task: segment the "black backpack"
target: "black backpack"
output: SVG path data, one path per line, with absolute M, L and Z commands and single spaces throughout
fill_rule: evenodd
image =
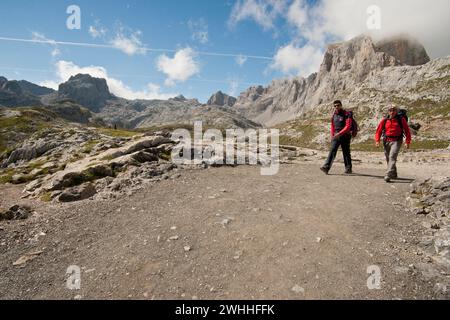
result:
M 359 131 L 359 126 L 357 122 L 354 118 L 353 113 L 352 111 L 348 111 L 348 117 L 352 119 L 352 123 L 351 132 L 352 137 L 355 138 L 357 135 Z
M 400 109 L 395 117 L 398 121 L 403 133 L 403 137 L 405 135 L 402 120 L 402 118 L 405 118 L 407 124 L 409 120 L 407 113 L 407 110 L 405 109 Z M 385 130 L 386 122 L 389 118 L 389 116 L 385 116 L 383 124 L 383 135 L 385 135 Z

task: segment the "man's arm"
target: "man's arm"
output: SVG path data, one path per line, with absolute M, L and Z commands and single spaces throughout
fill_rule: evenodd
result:
M 379 124 L 376 131 L 375 138 L 375 142 L 378 143 L 380 142 L 381 137 L 383 129 L 384 123 L 387 120 L 383 119 Z
M 341 136 L 350 132 L 351 131 L 352 123 L 352 118 L 350 117 L 348 117 L 346 121 L 346 125 L 345 126 L 338 134 L 340 136 Z

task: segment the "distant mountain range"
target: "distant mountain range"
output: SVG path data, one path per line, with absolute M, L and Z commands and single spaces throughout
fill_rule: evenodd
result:
M 212 95 L 206 104 L 202 104 L 196 99 L 186 99 L 183 95 L 167 100 L 129 100 L 117 97 L 110 93 L 106 80 L 80 74 L 73 76 L 66 82 L 60 85 L 58 91 L 36 85 L 26 81 L 10 81 L 0 76 L 0 104 L 7 107 L 30 106 L 62 106 L 68 103 L 86 108 L 96 117 L 102 118 L 106 123 L 118 125 L 129 128 L 135 128 L 186 123 L 191 123 L 196 120 L 203 120 L 207 126 L 254 128 L 261 126 L 271 126 L 292 120 L 305 117 L 318 111 L 327 114 L 331 102 L 336 99 L 343 100 L 346 107 L 359 108 L 369 105 L 377 110 L 390 101 L 404 102 L 406 103 L 426 97 L 435 103 L 448 102 L 448 81 L 450 56 L 431 61 L 424 47 L 419 43 L 406 37 L 398 37 L 375 42 L 369 36 L 360 36 L 348 41 L 329 45 L 319 70 L 306 78 L 298 77 L 273 81 L 268 87 L 259 86 L 251 87 L 235 98 L 225 94 L 220 91 Z

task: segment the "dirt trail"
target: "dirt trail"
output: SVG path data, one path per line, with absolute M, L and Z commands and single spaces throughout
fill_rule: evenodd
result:
M 71 298 L 206 299 L 305 299 L 328 298 L 397 299 L 434 298 L 433 283 L 426 280 L 413 266 L 424 262 L 424 257 L 418 255 L 417 243 L 420 238 L 420 218 L 405 212 L 402 206 L 411 179 L 415 178 L 413 169 L 403 170 L 405 179 L 392 184 L 383 182 L 383 166 L 370 169 L 356 165 L 352 177 L 340 174 L 343 165 L 337 164 L 331 175 L 327 176 L 320 172 L 317 164 L 295 163 L 282 165 L 278 175 L 261 177 L 259 168 L 246 166 L 179 171 L 182 176 L 150 185 L 128 198 L 107 202 L 89 200 L 68 204 L 33 204 L 37 214 L 24 222 L 0 223 L 0 298 L 51 298 Z M 81 290 L 66 289 L 66 270 L 71 264 L 81 267 Z M 381 290 L 369 290 L 367 286 L 367 267 L 374 265 L 381 269 Z M 14 267 L 12 263 L 27 252 L 44 251 L 22 267 Z M 18 187 L 10 187 L 9 192 L 14 192 Z

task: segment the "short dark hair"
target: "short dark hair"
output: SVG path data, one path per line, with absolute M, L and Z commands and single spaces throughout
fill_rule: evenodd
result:
M 342 102 L 339 100 L 335 100 L 333 103 L 334 105 L 338 104 L 338 105 L 342 106 Z

